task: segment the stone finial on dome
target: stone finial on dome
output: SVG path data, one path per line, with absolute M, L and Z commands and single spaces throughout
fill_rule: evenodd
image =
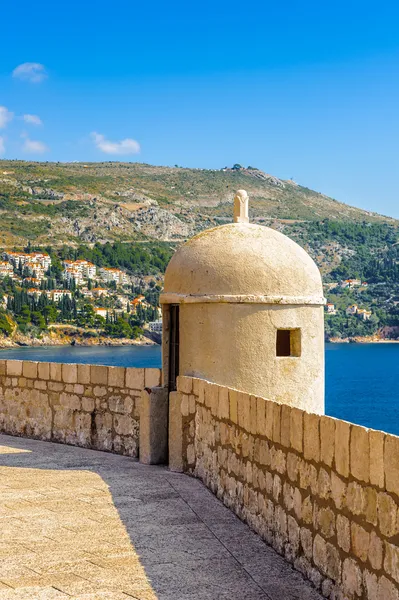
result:
M 234 223 L 249 223 L 248 210 L 248 202 L 249 200 L 247 192 L 244 190 L 238 190 L 234 198 L 234 213 L 233 211 L 234 219 Z

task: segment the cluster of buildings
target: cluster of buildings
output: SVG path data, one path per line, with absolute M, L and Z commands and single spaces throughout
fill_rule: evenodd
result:
M 130 282 L 130 278 L 125 272 L 117 268 L 112 268 L 102 267 L 98 269 L 94 264 L 89 261 L 83 259 L 79 259 L 74 261 L 70 260 L 66 260 L 63 262 L 64 270 L 62 274 L 63 279 L 68 282 L 74 280 L 77 285 L 81 285 L 88 280 L 93 280 L 97 278 L 109 283 L 114 281 L 118 285 L 128 285 Z
M 82 284 L 84 280 L 93 279 L 96 277 L 97 271 L 96 266 L 92 263 L 83 259 L 79 259 L 74 261 L 70 260 L 64 260 L 63 265 L 64 269 L 62 275 L 63 280 L 69 283 L 74 280 L 77 285 Z
M 359 308 L 358 305 L 354 304 L 349 306 L 346 310 L 346 314 L 349 315 L 355 315 L 364 320 L 364 321 L 369 320 L 372 314 L 372 312 L 365 309 Z
M 355 304 L 351 304 L 353 305 L 348 306 L 345 311 L 346 315 L 351 316 L 357 316 L 365 321 L 369 320 L 373 312 L 366 309 L 360 308 Z M 327 313 L 333 315 L 337 314 L 337 310 L 333 303 L 327 303 L 325 308 Z
M 363 282 L 359 279 L 347 279 L 341 281 L 340 286 L 342 288 L 347 288 L 352 289 L 356 287 L 363 287 L 363 288 L 368 286 L 368 282 Z
M 18 275 L 15 274 L 14 270 L 21 268 L 25 274 L 28 274 L 27 279 L 32 279 L 40 282 L 45 279 L 45 275 L 51 265 L 51 258 L 46 252 L 34 252 L 30 253 L 20 252 L 16 252 L 5 250 L 2 256 L 3 259 L 0 263 L 0 277 L 4 277 L 8 276 L 14 279 L 19 279 Z

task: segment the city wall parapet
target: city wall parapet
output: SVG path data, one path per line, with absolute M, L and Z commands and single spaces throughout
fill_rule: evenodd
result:
M 113 452 L 138 458 L 141 400 L 143 388 L 151 388 L 160 384 L 161 370 L 156 368 L 131 368 L 78 364 L 66 364 L 8 360 L 1 360 L 0 365 L 0 431 L 7 434 L 23 436 Z
M 329 417 L 316 415 L 194 378 L 179 377 L 178 391 L 170 396 L 169 454 L 172 468 L 189 473 L 201 479 L 222 501 L 310 580 L 328 598 L 338 600 L 363 598 L 370 600 L 399 600 L 399 437 L 394 436 Z

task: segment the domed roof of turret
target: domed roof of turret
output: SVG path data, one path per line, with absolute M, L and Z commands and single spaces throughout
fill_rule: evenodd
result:
M 164 285 L 164 295 L 175 294 L 181 296 L 212 296 L 241 297 L 238 301 L 256 301 L 256 297 L 263 298 L 262 302 L 324 304 L 321 276 L 317 266 L 305 250 L 286 236 L 270 228 L 248 223 L 245 201 L 240 214 L 237 196 L 242 206 L 244 192 L 238 192 L 235 201 L 235 223 L 225 225 L 204 231 L 191 239 L 177 250 L 167 267 Z

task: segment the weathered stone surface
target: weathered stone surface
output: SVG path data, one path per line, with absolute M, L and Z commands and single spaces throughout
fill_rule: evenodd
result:
M 303 411 L 296 408 L 292 408 L 290 412 L 290 437 L 291 447 L 299 452 L 303 452 Z
M 362 574 L 357 562 L 352 559 L 348 558 L 344 560 L 342 568 L 342 577 L 343 591 L 351 597 L 362 597 L 363 584 L 362 579 Z
M 50 363 L 50 380 L 56 382 L 61 382 L 62 380 L 62 364 L 56 363 Z
M 320 419 L 320 458 L 327 466 L 331 467 L 333 463 L 334 456 L 335 442 L 335 420 L 329 417 L 321 416 Z
M 38 365 L 38 375 L 39 379 L 48 380 L 50 376 L 50 364 L 45 362 L 39 362 Z
M 350 457 L 351 461 L 350 468 L 352 476 L 361 481 L 369 482 L 370 478 L 370 458 L 369 437 L 369 433 L 368 429 L 355 425 L 351 426 L 350 443 Z
M 358 557 L 361 561 L 366 562 L 368 557 L 370 544 L 370 534 L 364 528 L 357 524 L 354 521 L 351 525 L 351 535 L 352 549 L 356 557 Z
M 319 428 L 320 420 L 320 416 L 309 413 L 304 413 L 304 458 L 309 460 L 313 460 L 319 463 L 320 457 L 320 432 Z
M 108 381 L 108 367 L 103 366 L 99 365 L 91 365 L 90 373 L 91 381 L 92 384 L 105 385 L 107 385 Z
M 10 376 L 18 376 L 22 375 L 23 361 L 9 360 L 7 362 L 7 375 Z
M 79 364 L 77 365 L 78 369 L 78 382 L 81 384 L 89 384 L 91 380 L 90 377 L 90 365 L 83 364 Z
M 379 580 L 378 587 L 378 593 L 377 600 L 399 600 L 399 591 L 398 586 L 393 583 L 393 582 L 389 580 L 383 575 Z
M 27 378 L 36 379 L 38 375 L 38 364 L 37 362 L 27 361 L 23 361 L 23 370 L 22 372 L 23 376 Z
M 335 466 L 338 474 L 348 478 L 349 472 L 349 448 L 350 428 L 350 424 L 343 421 L 336 420 L 335 426 Z
M 384 446 L 385 436 L 384 432 L 371 430 L 369 432 L 370 460 L 370 483 L 380 488 L 384 487 L 385 478 L 384 469 Z
M 385 439 L 384 461 L 385 473 L 385 483 L 387 492 L 394 492 L 399 500 L 399 437 L 387 435 Z
M 108 385 L 112 387 L 125 388 L 125 373 L 126 369 L 123 367 L 108 367 Z
M 384 568 L 385 572 L 389 574 L 398 584 L 399 582 L 399 547 L 388 542 L 385 542 L 385 553 Z
M 63 364 L 62 367 L 62 379 L 64 383 L 77 383 L 77 365 L 75 364 Z
M 387 537 L 390 538 L 397 534 L 399 530 L 398 527 L 398 509 L 396 504 L 391 496 L 383 491 L 378 494 L 377 508 L 378 512 L 378 524 L 382 534 Z
M 370 541 L 369 545 L 368 558 L 371 565 L 373 569 L 378 570 L 382 569 L 383 548 L 383 544 L 381 539 L 380 539 L 375 531 L 371 531 L 370 536 Z
M 351 544 L 351 539 L 350 522 L 348 518 L 343 515 L 339 514 L 336 521 L 337 541 L 340 548 L 342 548 L 345 552 L 349 553 Z

